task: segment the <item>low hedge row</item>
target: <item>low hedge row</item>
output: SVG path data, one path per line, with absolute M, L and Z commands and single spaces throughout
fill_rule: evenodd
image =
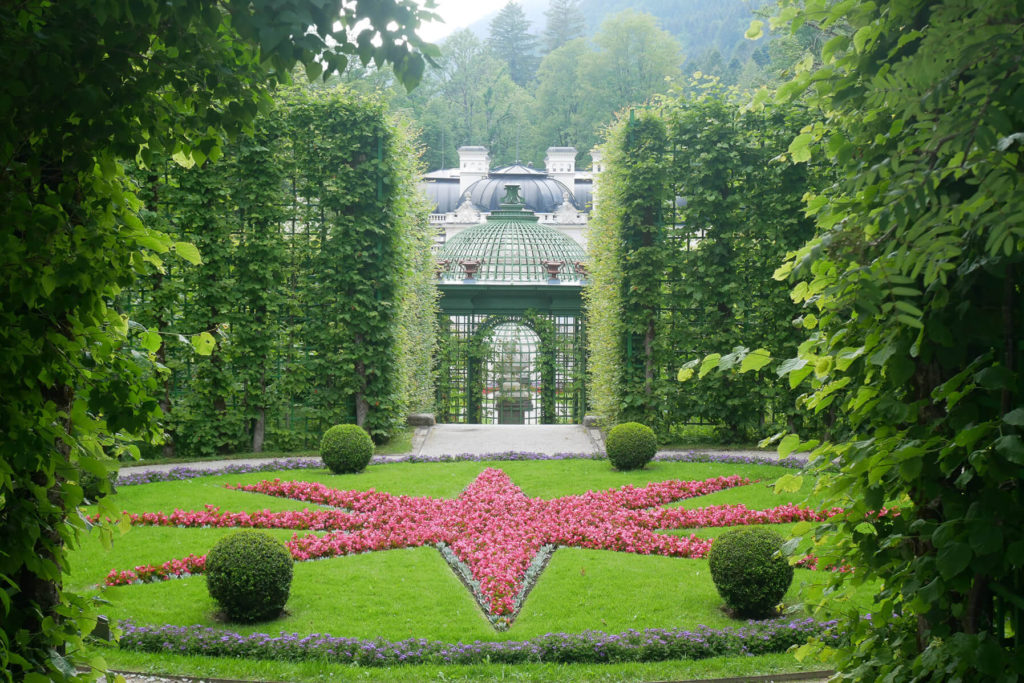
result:
M 833 629 L 835 622 L 819 622 L 811 619 L 751 622 L 733 629 L 713 629 L 701 626 L 694 630 L 670 629 L 631 630 L 618 634 L 590 631 L 574 634 L 554 633 L 522 641 L 451 643 L 418 639 L 394 641 L 336 637 L 320 634 L 301 636 L 282 632 L 277 636 L 261 633 L 245 635 L 230 631 L 199 626 L 144 626 L 126 620 L 119 623 L 124 632 L 118 643 L 122 649 L 143 652 L 297 661 L 314 660 L 362 666 L 390 666 L 408 664 L 470 664 L 493 663 L 517 664 L 530 662 L 575 663 L 647 662 L 674 659 L 700 659 L 717 656 L 756 655 L 782 652 L 813 637 L 835 642 L 840 636 Z

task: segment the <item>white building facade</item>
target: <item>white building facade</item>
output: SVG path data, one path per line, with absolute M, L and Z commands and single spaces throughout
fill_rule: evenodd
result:
M 544 170 L 538 170 L 529 165 L 516 164 L 491 170 L 488 149 L 480 146 L 459 147 L 459 164 L 457 168 L 443 169 L 426 174 L 421 185 L 434 207 L 429 220 L 438 229 L 438 242 L 443 243 L 466 228 L 482 223 L 491 212 L 497 209 L 507 184 L 518 184 L 527 209 L 537 214 L 540 223 L 551 227 L 566 235 L 586 250 L 588 225 L 596 194 L 595 181 L 600 168 L 600 153 L 593 150 L 594 171 L 581 171 L 576 168 L 577 149 L 570 147 L 550 147 L 547 151 Z

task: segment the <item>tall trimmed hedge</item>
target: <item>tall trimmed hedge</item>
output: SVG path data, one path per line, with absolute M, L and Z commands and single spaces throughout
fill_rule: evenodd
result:
M 409 408 L 429 410 L 430 356 L 434 343 L 436 295 L 429 256 L 428 210 L 414 187 L 420 171 L 409 127 L 389 117 L 382 101 L 340 90 L 293 89 L 278 97 L 274 107 L 257 119 L 254 132 L 225 147 L 224 158 L 185 169 L 171 163 L 163 177 L 147 177 L 154 216 L 167 229 L 198 246 L 203 263 L 156 274 L 126 301 L 138 318 L 171 334 L 163 351 L 167 367 L 164 407 L 171 442 L 178 454 L 205 455 L 229 451 L 314 447 L 325 427 L 338 422 L 358 422 L 378 441 L 392 434 Z M 196 359 L 185 345 L 175 344 L 174 332 L 209 332 L 216 342 L 209 356 Z
M 791 137 L 810 117 L 797 106 L 746 110 L 741 99 L 711 82 L 697 82 L 683 94 L 669 95 L 647 109 L 634 111 L 610 130 L 605 146 L 607 169 L 599 178 L 597 209 L 591 236 L 592 282 L 586 294 L 591 325 L 592 395 L 595 411 L 613 421 L 641 421 L 665 435 L 673 425 L 699 421 L 715 423 L 729 440 L 746 440 L 769 435 L 796 419 L 795 396 L 785 386 L 753 373 L 741 376 L 718 375 L 702 383 L 678 384 L 676 377 L 680 362 L 741 343 L 775 352 L 793 352 L 801 335 L 793 323 L 799 311 L 789 298 L 787 285 L 773 280 L 771 274 L 788 251 L 797 248 L 813 234 L 813 222 L 804 217 L 801 197 L 815 182 L 814 169 L 787 163 L 784 156 Z

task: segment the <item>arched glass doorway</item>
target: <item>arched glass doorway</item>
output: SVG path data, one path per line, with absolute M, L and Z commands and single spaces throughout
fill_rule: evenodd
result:
M 484 344 L 485 356 L 483 362 L 484 384 L 481 405 L 482 409 L 481 422 L 488 424 L 539 424 L 542 382 L 539 360 L 541 341 L 538 335 L 531 329 L 519 322 L 505 322 L 494 327 Z
M 527 424 L 575 424 L 581 422 L 585 411 L 585 341 L 583 320 L 577 315 L 558 315 L 529 312 L 524 314 L 472 315 L 443 314 L 441 320 L 442 340 L 438 372 L 437 418 L 442 423 Z

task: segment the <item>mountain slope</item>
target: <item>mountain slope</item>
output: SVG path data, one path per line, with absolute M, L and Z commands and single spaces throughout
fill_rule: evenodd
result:
M 661 27 L 676 37 L 682 43 L 687 58 L 696 58 L 711 50 L 717 50 L 725 60 L 750 53 L 751 44 L 743 36 L 754 16 L 753 11 L 768 4 L 768 0 L 639 0 L 582 0 L 580 6 L 586 18 L 588 35 L 596 33 L 605 18 L 627 8 L 651 14 L 659 19 Z M 546 21 L 544 14 L 549 4 L 548 0 L 517 0 L 531 24 L 531 31 L 537 35 L 542 34 Z M 469 29 L 486 40 L 494 13 L 472 24 Z

